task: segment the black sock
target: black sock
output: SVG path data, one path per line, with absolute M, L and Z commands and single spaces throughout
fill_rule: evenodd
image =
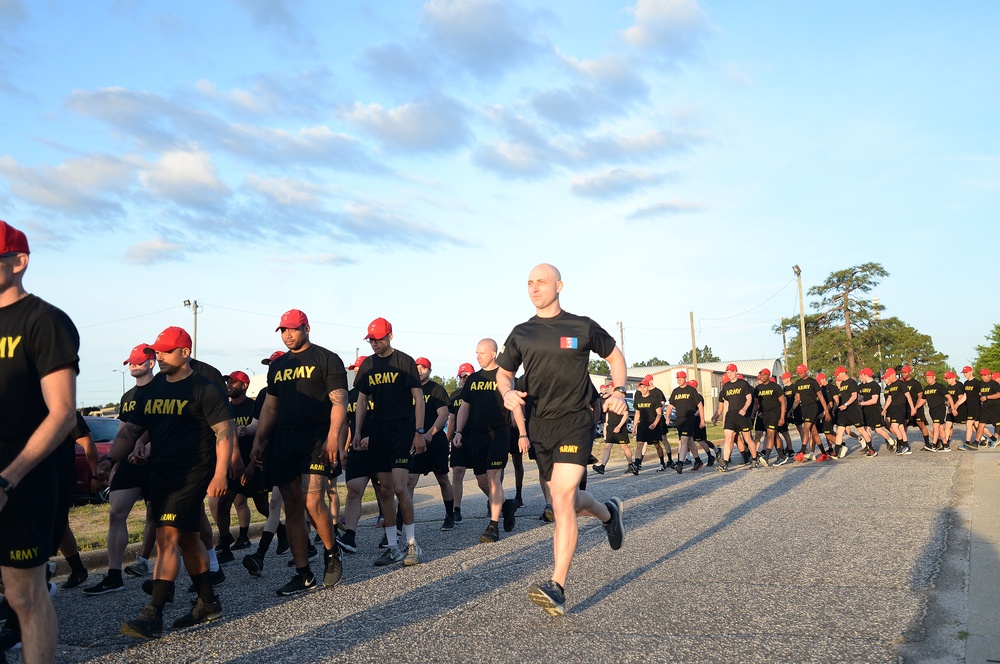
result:
M 287 543 L 287 533 L 285 524 L 279 522 L 276 532 L 276 534 L 279 544 L 283 543 Z
M 448 515 L 453 516 L 454 512 L 454 499 L 448 500 L 443 501 L 445 506 L 447 516 Z
M 461 509 L 460 506 L 455 506 L 454 509 L 454 513 L 459 514 L 461 513 Z
M 215 601 L 215 593 L 212 586 L 210 572 L 207 571 L 200 574 L 196 574 L 191 576 L 192 581 L 197 591 L 198 596 L 201 601 L 206 604 Z
M 249 527 L 240 527 L 239 530 L 239 538 L 246 539 L 248 539 L 248 535 Z
M 335 539 L 334 547 L 331 549 L 326 549 L 324 546 L 324 560 L 328 560 L 332 558 L 337 554 L 339 545 L 337 544 Z
M 171 593 L 174 587 L 174 581 L 156 579 L 153 582 L 153 588 L 152 597 L 150 604 L 156 608 L 161 614 L 168 597 Z M 207 577 L 207 573 L 204 575 Z
M 664 457 L 663 455 L 659 455 L 659 460 L 662 466 L 665 462 Z
M 311 567 L 307 564 L 306 566 L 302 567 L 297 567 L 296 572 L 301 575 L 308 579 L 312 577 L 313 575 L 311 571 Z
M 8 616 L 4 628 L 5 630 L 9 630 L 21 635 L 21 631 L 18 616 L 12 607 L 8 611 Z
M 79 553 L 64 558 L 69 565 L 73 573 L 78 574 L 86 574 L 87 570 L 82 563 Z
M 257 553 L 263 556 L 267 552 L 275 534 L 267 531 L 263 531 L 259 543 Z
M 107 577 L 113 581 L 122 582 L 122 570 L 109 568 L 107 571 Z

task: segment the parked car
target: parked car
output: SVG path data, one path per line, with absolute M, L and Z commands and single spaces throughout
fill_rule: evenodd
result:
M 91 470 L 82 445 L 76 444 L 76 454 L 75 458 L 76 480 L 73 497 L 74 502 L 86 502 L 107 501 L 107 490 L 96 492 L 91 491 Z M 119 420 L 115 418 L 85 416 L 84 419 L 91 431 L 91 435 L 95 443 L 99 458 L 108 454 L 119 427 Z

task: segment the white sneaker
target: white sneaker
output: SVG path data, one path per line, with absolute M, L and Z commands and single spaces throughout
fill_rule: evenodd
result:
M 403 560 L 404 566 L 411 566 L 419 564 L 422 551 L 415 541 L 411 541 L 407 547 L 406 554 Z

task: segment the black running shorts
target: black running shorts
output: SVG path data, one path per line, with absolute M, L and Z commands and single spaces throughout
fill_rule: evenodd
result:
M 738 411 L 729 410 L 726 414 L 724 422 L 724 429 L 737 432 L 749 432 L 752 424 L 750 417 L 740 415 Z
M 876 405 L 862 407 L 862 412 L 864 420 L 865 426 L 869 427 L 873 429 L 884 427 L 884 423 L 880 407 Z
M 59 450 L 39 463 L 7 496 L 7 502 L 0 514 L 0 566 L 27 569 L 42 565 L 57 551 L 53 543 L 53 526 L 57 520 L 62 491 L 59 481 Z M 23 447 L 0 444 L 0 468 L 5 468 Z
M 837 414 L 837 426 L 842 427 L 847 427 L 854 426 L 860 428 L 864 426 L 864 419 L 861 407 L 855 403 L 850 405 L 846 409 L 842 411 L 838 409 Z
M 438 432 L 427 445 L 425 453 L 411 455 L 409 470 L 410 474 L 425 475 L 432 473 L 439 475 L 448 473 L 448 454 L 449 446 L 446 435 L 442 432 Z
M 925 411 L 923 407 L 917 409 L 916 415 L 910 415 L 907 421 L 907 426 L 916 426 L 919 421 L 925 424 L 929 423 L 925 414 Z
M 376 473 L 372 467 L 371 462 L 371 458 L 368 450 L 359 450 L 351 447 L 348 452 L 345 470 L 345 481 L 349 482 L 355 479 L 363 477 L 372 478 L 376 476 Z
M 330 466 L 325 457 L 324 448 L 329 430 L 326 426 L 300 430 L 284 429 L 276 444 L 271 462 L 271 480 L 274 485 L 282 485 L 293 481 L 301 475 L 312 474 L 330 476 Z
M 468 446 L 473 469 L 476 476 L 484 474 L 489 470 L 501 470 L 506 466 L 508 457 L 510 430 L 508 426 L 483 432 L 467 431 L 462 440 L 463 447 Z
M 451 468 L 461 467 L 462 468 L 468 468 L 471 464 L 469 450 L 465 445 L 459 447 L 451 446 L 450 461 Z
M 886 412 L 886 417 L 891 424 L 904 424 L 907 420 L 907 406 L 904 405 L 898 408 L 894 408 L 890 407 Z
M 697 412 L 693 412 L 683 417 L 678 417 L 675 422 L 675 425 L 678 435 L 684 437 L 693 437 L 697 429 L 698 429 L 699 419 Z
M 531 418 L 529 433 L 540 474 L 544 480 L 551 480 L 553 464 L 558 463 L 567 463 L 581 466 L 585 468 L 592 452 L 593 440 L 591 435 L 593 426 L 592 414 L 589 408 L 554 419 Z
M 801 419 L 802 423 L 816 423 L 819 416 L 820 410 L 818 403 L 814 402 L 812 403 L 803 403 L 800 405 Z
M 201 517 L 208 487 L 214 474 L 214 468 L 209 466 L 179 467 L 165 467 L 159 464 L 150 469 L 150 503 L 153 520 L 157 527 L 174 527 L 183 532 L 196 532 L 200 530 Z
M 656 443 L 660 443 L 662 440 L 662 435 L 658 424 L 656 428 L 650 429 L 650 423 L 646 423 L 641 421 L 638 424 L 638 430 L 634 430 L 633 433 L 637 442 Z
M 147 464 L 136 464 L 129 462 L 127 458 L 119 462 L 110 483 L 110 490 L 113 491 L 133 489 L 139 489 L 140 495 L 144 498 L 148 498 L 149 486 L 149 472 Z
M 410 455 L 415 435 L 415 427 L 413 419 L 402 419 L 387 422 L 377 421 L 371 421 L 368 450 L 372 469 L 377 473 L 387 473 L 397 468 L 409 470 Z

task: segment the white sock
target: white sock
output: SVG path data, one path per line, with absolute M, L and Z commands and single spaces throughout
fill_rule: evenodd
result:
M 388 548 L 398 548 L 398 541 L 396 529 L 395 525 L 384 528 L 387 540 Z
M 212 548 L 208 548 L 209 566 L 209 572 L 217 572 L 220 568 L 217 558 L 216 552 L 213 546 Z
M 403 532 L 404 538 L 408 544 L 415 542 L 415 524 L 411 523 L 412 524 L 403 524 Z

